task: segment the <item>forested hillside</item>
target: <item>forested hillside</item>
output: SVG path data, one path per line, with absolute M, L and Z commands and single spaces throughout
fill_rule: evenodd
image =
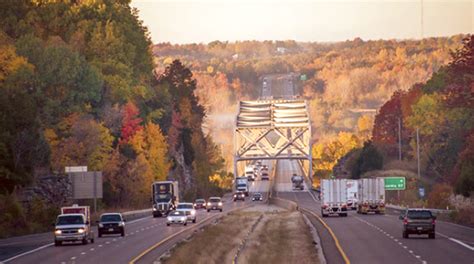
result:
M 128 0 L 116 1 L 24 1 L 0 1 L 0 212 L 0 220 L 8 231 L 14 231 L 13 225 L 26 227 L 23 231 L 49 225 L 51 210 L 37 209 L 50 207 L 55 215 L 59 201 L 51 201 L 46 197 L 33 197 L 33 204 L 20 206 L 15 198 L 24 188 L 37 185 L 44 176 L 64 177 L 64 166 L 88 166 L 89 170 L 102 171 L 104 176 L 104 206 L 123 207 L 149 207 L 151 181 L 170 179 L 179 180 L 183 197 L 188 199 L 198 195 L 206 196 L 220 192 L 220 187 L 209 179 L 212 175 L 217 180 L 228 175 L 222 171 L 223 161 L 215 144 L 201 130 L 205 112 L 195 95 L 196 83 L 189 69 L 176 60 L 161 72 L 155 74 L 149 34 L 139 19 L 137 11 L 130 8 Z M 28 219 L 49 222 L 38 226 L 27 222 L 24 209 L 29 210 Z
M 296 72 L 301 77 L 297 80 L 298 94 L 309 101 L 313 128 L 315 168 L 318 177 L 328 177 L 339 159 L 353 149 L 362 146 L 364 141 L 370 138 L 376 112 L 392 95 L 396 91 L 408 91 L 414 84 L 426 82 L 434 72 L 450 62 L 450 53 L 462 46 L 463 36 L 458 35 L 447 38 L 431 38 L 420 40 L 390 40 L 364 41 L 358 38 L 351 41 L 332 43 L 303 43 L 292 41 L 256 41 L 226 42 L 216 41 L 206 44 L 173 45 L 168 43 L 155 44 L 153 49 L 158 73 L 174 59 L 178 58 L 191 68 L 198 81 L 196 93 L 210 116 L 226 113 L 230 116 L 235 114 L 236 109 L 235 105 L 238 100 L 258 98 L 261 91 L 262 77 L 267 74 Z M 214 136 L 224 146 L 224 153 L 227 160 L 231 159 L 232 123 L 220 129 L 222 119 L 207 120 Z

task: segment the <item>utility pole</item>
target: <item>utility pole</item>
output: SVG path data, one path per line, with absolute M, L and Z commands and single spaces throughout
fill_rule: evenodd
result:
M 419 134 L 419 128 L 416 128 L 416 137 L 417 153 L 417 171 L 418 177 L 419 179 L 421 175 L 420 170 L 420 151 Z
M 403 160 L 402 159 L 401 141 L 401 118 L 398 118 L 398 140 L 399 156 L 399 161 Z

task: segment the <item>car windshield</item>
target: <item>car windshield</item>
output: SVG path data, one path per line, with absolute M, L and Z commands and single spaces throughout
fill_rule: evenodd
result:
M 213 203 L 217 202 L 220 202 L 220 199 L 218 198 L 212 198 L 211 197 L 210 202 L 215 202 Z
M 175 211 L 169 214 L 172 216 L 180 216 L 184 215 L 184 212 L 180 211 Z
M 109 215 L 102 215 L 100 221 L 103 222 L 120 222 L 122 220 L 120 215 L 116 214 L 113 214 Z
M 408 211 L 408 218 L 413 219 L 431 219 L 432 217 L 432 215 L 430 211 Z
M 198 199 L 197 198 L 196 203 L 205 203 L 205 200 L 203 199 Z
M 193 207 L 193 205 L 191 204 L 178 204 L 177 209 L 192 209 Z
M 171 195 L 168 193 L 164 194 L 155 194 L 155 201 L 159 203 L 162 202 L 169 202 L 171 199 Z
M 68 216 L 60 216 L 58 217 L 56 225 L 71 225 L 80 224 L 84 224 L 84 220 L 82 216 L 78 215 L 72 215 Z
M 261 194 L 260 193 L 256 193 L 252 196 L 257 197 L 261 196 Z

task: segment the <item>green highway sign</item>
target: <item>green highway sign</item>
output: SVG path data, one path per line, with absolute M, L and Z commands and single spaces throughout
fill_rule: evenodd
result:
M 405 177 L 386 177 L 385 176 L 384 181 L 385 190 L 405 190 L 406 188 L 406 181 Z

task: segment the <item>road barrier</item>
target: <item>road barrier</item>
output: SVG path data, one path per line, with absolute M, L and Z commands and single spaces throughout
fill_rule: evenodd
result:
M 389 204 L 386 204 L 386 208 L 388 208 L 399 211 L 403 211 L 411 207 L 406 206 L 402 206 Z M 434 213 L 437 214 L 448 214 L 452 212 L 453 210 L 436 209 L 428 208 L 423 208 L 429 210 Z
M 143 209 L 145 210 L 140 210 L 124 212 L 123 211 L 122 215 L 127 221 L 134 220 L 140 218 L 153 215 L 152 214 L 152 209 Z
M 269 199 L 269 203 L 286 209 L 290 211 L 295 211 L 299 210 L 298 206 L 295 202 L 284 199 L 282 199 L 277 197 L 273 197 Z

